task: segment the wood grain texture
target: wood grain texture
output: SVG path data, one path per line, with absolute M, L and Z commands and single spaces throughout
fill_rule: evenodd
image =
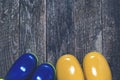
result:
M 85 10 L 83 9 L 85 9 L 84 5 L 85 7 L 85 1 L 83 0 L 75 0 L 73 6 L 74 6 L 73 9 L 73 18 L 75 30 L 74 29 L 75 37 L 75 44 L 74 42 L 75 46 L 75 52 L 74 52 L 76 57 L 80 60 L 79 61 L 81 64 L 82 66 L 82 63 L 83 57 L 86 52 L 85 53 L 86 47 L 85 49 L 86 45 L 86 41 L 84 35 L 85 37 L 85 14 L 84 16 Z M 81 38 L 82 37 L 84 38 Z
M 4 77 L 6 73 L 9 69 L 10 67 L 13 63 L 16 58 L 18 52 L 19 46 L 19 33 L 18 35 L 19 31 L 19 0 L 15 0 L 11 1 L 7 0 L 0 0 L 0 76 Z
M 93 51 L 97 51 L 102 52 L 102 33 L 101 18 L 101 1 L 99 0 L 85 0 L 85 4 L 84 9 L 85 10 L 84 14 L 84 18 L 85 22 L 84 20 L 85 28 L 85 35 L 84 37 L 86 41 L 85 45 L 86 43 L 86 51 L 88 52 Z
M 76 34 L 75 41 L 76 39 L 75 44 L 75 48 L 76 46 L 75 51 L 76 55 L 81 63 L 82 63 L 83 58 L 85 54 L 91 51 L 97 51 L 102 52 L 102 33 L 101 18 L 101 4 L 100 0 L 75 0 L 74 5 L 74 26 L 76 30 L 75 32 Z
M 119 80 L 120 71 L 119 66 L 120 68 L 120 52 L 119 54 L 120 48 L 120 35 L 119 37 L 120 33 L 119 34 L 120 30 L 120 9 L 119 11 L 120 7 L 120 1 L 116 0 L 103 0 L 102 3 L 102 15 L 103 31 L 103 52 L 107 59 L 111 67 L 112 72 L 113 76 L 113 80 Z
M 47 59 L 48 59 L 47 61 L 52 63 L 55 64 L 58 58 L 62 55 L 68 53 L 75 54 L 75 29 L 73 21 L 73 1 L 71 0 L 47 0 L 47 8 L 46 6 L 47 12 Z
M 57 59 L 61 56 L 65 54 L 70 53 L 76 56 L 80 63 L 82 64 L 82 61 L 85 55 L 86 54 L 91 51 L 99 51 L 105 56 L 109 63 L 112 71 L 113 76 L 113 80 L 119 80 L 120 71 L 119 66 L 120 68 L 120 48 L 120 32 L 120 9 L 120 1 L 116 0 L 11 0 L 13 1 L 5 0 L 0 0 L 0 76 L 4 77 L 10 67 L 18 57 L 27 52 L 31 52 L 36 54 L 37 55 L 39 59 L 39 63 L 48 62 L 52 63 L 55 67 Z
M 36 54 L 38 56 L 39 60 L 40 64 L 41 63 L 46 61 L 46 14 L 45 16 L 46 11 L 45 4 L 45 0 L 33 0 L 35 1 L 29 0 L 20 0 L 20 41 L 19 39 L 20 43 L 19 41 L 20 46 L 19 51 L 20 49 L 20 54 L 31 52 Z

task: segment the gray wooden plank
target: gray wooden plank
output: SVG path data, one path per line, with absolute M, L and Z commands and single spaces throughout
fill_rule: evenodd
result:
M 73 21 L 73 2 L 75 1 L 71 0 L 47 0 L 46 4 L 47 14 L 46 13 L 47 17 L 47 39 L 46 37 L 47 41 L 47 62 L 50 62 L 55 65 L 56 62 L 59 57 L 64 54 L 68 53 L 75 54 L 75 29 Z
M 20 47 L 20 55 L 26 52 L 30 52 L 34 53 L 38 56 L 39 60 L 39 63 L 45 62 L 46 60 L 46 4 L 45 0 L 20 0 L 20 43 L 19 41 Z
M 82 65 L 82 61 L 83 59 L 85 54 L 92 51 L 97 51 L 102 52 L 102 33 L 101 18 L 101 1 L 99 0 L 75 0 L 74 5 L 74 19 L 75 33 L 76 37 L 75 35 L 75 51 L 76 55 Z
M 82 65 L 82 63 L 83 57 L 86 52 L 85 50 L 87 49 L 85 48 L 86 46 L 85 29 L 85 14 L 84 16 L 85 12 L 85 9 L 84 11 L 85 7 L 85 1 L 83 0 L 75 0 L 74 3 L 73 15 L 75 31 L 74 30 L 75 34 L 75 52 L 76 56 L 78 59 L 81 65 Z
M 101 18 L 101 0 L 85 0 L 85 10 L 84 8 L 85 11 L 84 16 L 85 20 L 84 25 L 85 23 L 85 37 L 84 35 L 86 42 L 86 53 L 92 51 L 98 51 L 102 53 L 102 33 Z
M 13 63 L 16 58 L 17 55 L 18 57 L 19 49 L 18 51 L 19 47 L 19 0 L 13 0 L 11 1 L 7 0 L 0 0 L 0 77 L 4 77 L 7 72 Z
M 120 60 L 120 52 L 119 54 L 120 50 L 120 35 L 119 37 L 120 33 L 119 34 L 120 30 L 120 9 L 119 11 L 120 7 L 120 1 L 118 0 L 102 0 L 102 18 L 103 28 L 104 26 L 103 31 L 103 52 L 107 59 L 111 67 L 113 78 L 113 80 L 119 80 L 120 70 L 120 62 L 119 64 Z

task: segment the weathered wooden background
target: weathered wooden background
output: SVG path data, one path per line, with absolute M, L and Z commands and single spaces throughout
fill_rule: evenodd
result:
M 120 0 L 0 0 L 0 77 L 4 77 L 7 72 L 16 59 L 21 55 L 26 52 L 31 52 L 35 53 L 38 57 L 40 63 L 45 62 L 50 62 L 55 65 L 58 58 L 62 55 L 69 52 L 76 56 L 79 60 L 82 65 L 82 61 L 85 54 L 91 51 L 97 51 L 101 52 L 105 56 L 109 63 L 112 71 L 113 76 L 113 80 L 119 80 L 120 78 Z

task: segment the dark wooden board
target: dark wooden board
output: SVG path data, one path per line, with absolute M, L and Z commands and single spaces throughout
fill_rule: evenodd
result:
M 82 66 L 82 61 L 85 55 L 86 54 L 91 51 L 99 51 L 105 56 L 109 63 L 112 71 L 113 76 L 113 80 L 119 80 L 120 71 L 119 66 L 120 68 L 120 48 L 120 32 L 120 1 L 118 0 L 11 0 L 13 1 L 7 0 L 0 0 L 0 76 L 4 77 L 10 67 L 18 57 L 27 52 L 31 52 L 36 54 L 38 56 L 39 60 L 39 64 L 44 62 L 48 62 L 52 63 L 55 67 L 57 59 L 64 54 L 70 53 L 77 57 Z
M 45 0 L 33 0 L 35 1 L 29 0 L 20 0 L 20 29 L 19 29 L 20 31 L 19 36 L 20 34 L 19 45 L 19 52 L 20 54 L 27 53 L 34 53 L 38 56 L 39 62 L 40 63 L 45 62 L 46 60 L 46 5 Z
M 74 26 L 76 29 L 75 34 L 76 32 L 76 38 L 75 36 L 76 40 L 75 42 L 76 52 L 75 50 L 76 55 L 81 63 L 82 65 L 83 56 L 84 58 L 85 54 L 91 51 L 98 51 L 102 53 L 102 33 L 101 18 L 101 4 L 100 0 L 75 0 L 74 5 Z
M 4 77 L 4 76 L 7 72 L 12 64 L 13 64 L 16 59 L 16 57 L 18 56 L 19 50 L 18 52 L 19 48 L 19 36 L 18 38 L 19 32 L 19 0 L 11 0 L 13 1 L 5 0 L 0 0 L 0 76 L 3 77 Z
M 113 80 L 119 80 L 120 72 L 120 68 L 119 70 L 120 64 L 120 35 L 119 37 L 120 33 L 120 1 L 118 0 L 105 0 L 105 1 L 103 0 L 102 3 L 102 17 L 103 33 L 103 49 L 104 57 L 105 55 L 111 67 L 112 72 L 113 76 Z
M 72 13 L 73 15 L 72 9 L 73 11 L 73 5 L 72 0 L 47 0 L 47 8 L 46 6 L 47 12 L 47 32 L 46 30 L 47 34 L 47 56 L 48 62 L 53 62 L 51 63 L 55 64 L 58 58 L 62 55 L 68 53 L 75 54 L 75 31 L 74 33 L 75 29 L 73 20 L 73 16 Z

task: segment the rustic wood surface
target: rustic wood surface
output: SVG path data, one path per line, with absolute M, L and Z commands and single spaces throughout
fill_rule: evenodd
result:
M 81 64 L 82 64 L 83 56 L 84 58 L 85 54 L 91 51 L 99 51 L 105 56 L 109 63 L 112 71 L 113 79 L 114 80 L 119 80 L 120 70 L 120 16 L 120 1 L 118 0 L 0 0 L 0 77 L 4 77 L 7 72 L 16 59 L 23 54 L 27 52 L 31 52 L 36 54 L 38 56 L 39 60 L 39 64 L 45 62 L 50 62 L 55 66 L 57 59 L 62 55 L 68 53 L 70 53 L 76 56 Z

